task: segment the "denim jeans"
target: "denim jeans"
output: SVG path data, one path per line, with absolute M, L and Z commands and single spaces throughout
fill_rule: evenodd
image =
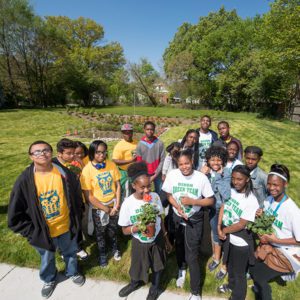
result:
M 159 196 L 161 191 L 162 185 L 162 175 L 160 174 L 154 179 L 153 183 L 154 181 L 154 185 L 155 191 Z
M 68 232 L 54 238 L 53 239 L 54 245 L 58 248 L 63 256 L 66 266 L 66 276 L 70 277 L 78 273 L 77 262 L 77 258 L 76 253 L 78 248 L 77 243 L 76 236 L 71 240 L 70 232 Z M 47 283 L 54 281 L 56 276 L 57 270 L 55 264 L 55 252 L 36 247 L 35 248 L 39 253 L 41 257 L 40 276 L 41 280 Z

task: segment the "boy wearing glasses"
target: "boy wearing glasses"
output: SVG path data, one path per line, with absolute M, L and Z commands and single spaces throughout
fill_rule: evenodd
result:
M 55 289 L 57 272 L 55 264 L 55 253 L 57 248 L 62 252 L 66 266 L 66 276 L 71 277 L 73 282 L 80 286 L 84 284 L 86 278 L 78 273 L 76 252 L 77 250 L 77 244 L 76 237 L 80 229 L 82 200 L 80 185 L 75 175 L 65 167 L 52 163 L 52 147 L 47 142 L 41 141 L 37 141 L 30 145 L 28 153 L 33 163 L 19 176 L 13 188 L 8 209 L 8 227 L 17 233 L 28 239 L 29 243 L 37 250 L 41 257 L 40 278 L 45 282 L 41 292 L 43 298 L 49 298 Z
M 80 177 L 81 185 L 85 198 L 93 207 L 92 214 L 99 252 L 99 263 L 100 267 L 105 268 L 107 265 L 107 256 L 105 235 L 107 234 L 110 241 L 114 260 L 119 261 L 121 258 L 117 240 L 117 235 L 118 211 L 120 207 L 120 196 L 121 192 L 120 179 L 120 173 L 115 163 L 107 159 L 107 144 L 100 140 L 94 140 L 89 147 L 89 157 L 90 161 L 84 168 Z

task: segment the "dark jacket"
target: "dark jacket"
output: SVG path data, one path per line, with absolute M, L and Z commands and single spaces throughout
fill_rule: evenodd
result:
M 45 220 L 40 202 L 38 198 L 34 178 L 34 165 L 32 164 L 24 170 L 15 183 L 11 194 L 8 209 L 8 227 L 16 233 L 20 234 L 27 239 L 32 246 L 34 246 L 51 251 L 55 251 L 55 247 L 49 233 L 49 230 Z M 60 171 L 63 184 L 64 192 L 67 202 L 69 210 L 70 228 L 71 237 L 75 236 L 81 229 L 81 225 L 82 207 L 83 203 L 82 198 L 82 194 L 79 181 L 73 173 L 66 168 L 61 166 L 55 165 L 58 169 Z
M 211 133 L 212 137 L 212 144 L 216 141 L 218 140 L 218 134 L 214 131 L 210 129 L 207 130 Z M 199 136 L 200 134 L 200 128 L 198 128 L 195 130 L 199 132 Z

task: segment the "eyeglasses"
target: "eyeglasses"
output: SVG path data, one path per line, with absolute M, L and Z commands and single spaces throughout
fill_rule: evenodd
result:
M 36 157 L 40 157 L 42 155 L 47 155 L 53 152 L 52 151 L 52 150 L 48 148 L 46 148 L 42 150 L 37 150 L 33 152 L 32 152 L 29 154 Z
M 107 155 L 108 152 L 106 151 L 95 151 L 95 154 L 99 155 L 103 154 L 101 155 Z

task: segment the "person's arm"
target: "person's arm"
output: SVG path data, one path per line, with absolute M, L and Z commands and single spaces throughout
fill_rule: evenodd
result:
M 237 232 L 242 230 L 245 229 L 246 226 L 248 222 L 247 220 L 241 218 L 238 222 L 230 226 L 224 228 L 223 231 L 224 234 L 228 234 Z
M 270 243 L 274 243 L 284 245 L 300 245 L 300 242 L 298 241 L 296 241 L 296 239 L 292 237 L 293 238 L 285 238 L 281 239 L 277 237 L 274 233 L 270 234 L 267 234 L 260 236 L 260 241 L 264 244 Z
M 136 155 L 135 157 L 134 155 L 133 158 L 129 160 L 113 159 L 112 160 L 116 165 L 121 166 L 119 165 L 124 165 L 132 163 L 136 161 L 137 159 Z
M 208 206 L 212 206 L 214 203 L 214 198 L 213 196 L 204 198 L 201 198 L 193 199 L 189 197 L 185 196 L 181 197 L 181 203 L 184 205 L 200 206 L 204 207 Z
M 118 179 L 115 183 L 116 187 L 116 202 L 113 208 L 110 213 L 111 216 L 115 215 L 118 211 L 120 207 L 121 190 L 121 187 L 120 182 Z
M 152 182 L 162 171 L 163 164 L 165 159 L 165 150 L 164 145 L 162 141 L 160 141 L 159 150 L 159 158 L 160 162 L 156 170 L 154 175 L 152 176 L 151 177 Z
M 134 225 L 124 226 L 122 227 L 122 231 L 124 235 L 129 235 L 139 232 L 139 230 L 137 226 L 133 224 Z
M 222 223 L 224 211 L 224 204 L 222 204 L 222 205 L 219 212 L 218 222 L 217 226 L 218 234 L 220 240 L 225 240 L 226 238 L 226 233 L 225 235 L 222 229 Z
M 222 198 L 223 202 L 231 197 L 231 175 L 229 171 L 230 170 L 224 169 L 222 173 L 223 174 L 217 173 L 216 176 L 215 181 L 215 185 Z
M 103 205 L 97 198 L 93 196 L 92 191 L 88 190 L 83 190 L 83 192 L 86 200 L 87 198 L 88 200 L 88 202 L 95 207 L 101 210 L 102 210 L 107 213 L 110 213 L 111 210 L 110 207 Z
M 24 238 L 29 238 L 34 229 L 32 221 L 30 217 L 26 212 L 28 208 L 24 195 L 22 191 L 20 183 L 18 179 L 15 184 L 11 193 L 10 200 L 8 207 L 8 226 L 13 232 L 21 234 Z

